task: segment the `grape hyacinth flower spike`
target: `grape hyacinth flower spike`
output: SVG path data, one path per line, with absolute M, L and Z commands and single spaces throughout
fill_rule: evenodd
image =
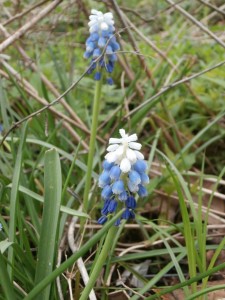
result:
M 111 12 L 108 12 L 104 14 L 100 11 L 93 9 L 89 18 L 90 22 L 88 23 L 89 27 L 90 35 L 86 41 L 86 50 L 83 57 L 87 59 L 91 58 L 91 67 L 88 72 L 90 75 L 95 69 L 94 79 L 98 81 L 101 79 L 103 68 L 109 75 L 113 72 L 115 62 L 117 59 L 116 51 L 120 50 L 120 47 L 116 40 L 115 33 L 114 35 L 115 30 L 113 16 Z M 111 86 L 113 83 L 111 76 L 107 77 L 107 83 Z
M 103 225 L 107 220 L 109 215 L 124 207 L 125 209 L 120 219 L 118 219 L 115 225 L 119 225 L 121 219 L 135 219 L 134 209 L 136 208 L 136 202 L 135 195 L 138 194 L 140 198 L 147 196 L 147 191 L 145 187 L 149 182 L 149 178 L 147 174 L 147 164 L 142 153 L 138 151 L 141 149 L 142 145 L 137 142 L 137 135 L 133 134 L 129 136 L 124 129 L 119 129 L 121 138 L 109 138 L 109 145 L 107 149 L 108 153 L 106 155 L 102 165 L 103 171 L 99 178 L 98 182 L 99 186 L 102 190 L 101 195 L 104 200 L 104 205 L 101 211 L 102 216 L 99 218 L 98 223 Z

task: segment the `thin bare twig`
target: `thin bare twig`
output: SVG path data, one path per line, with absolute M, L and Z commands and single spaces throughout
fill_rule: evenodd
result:
M 116 0 L 112 0 L 110 1 L 121 22 L 126 29 L 128 36 L 132 46 L 136 52 L 139 52 L 139 49 L 135 40 L 134 39 L 129 27 L 126 22 L 124 18 L 124 14 L 119 7 Z M 151 81 L 152 82 L 152 86 L 155 86 L 154 78 L 153 77 L 145 62 L 144 58 L 142 56 L 138 56 L 140 63 L 144 70 L 145 70 L 146 74 Z
M 50 12 L 58 6 L 62 1 L 63 0 L 56 0 L 52 2 L 46 7 L 38 13 L 35 16 L 35 17 L 30 20 L 20 28 L 13 34 L 0 44 L 0 53 L 2 52 L 13 43 L 17 40 L 23 35 L 30 29 L 38 22 L 42 19 Z
M 202 23 L 206 23 L 215 16 L 217 15 L 217 11 L 213 11 L 212 13 L 205 17 L 201 20 Z M 222 5 L 218 8 L 221 12 L 222 11 L 225 9 L 225 4 L 224 4 Z
M 126 118 L 133 114 L 137 111 L 144 107 L 151 102 L 172 88 L 184 83 L 191 81 L 191 80 L 200 76 L 215 69 L 224 65 L 225 63 L 225 61 L 223 61 L 211 67 L 187 77 L 180 79 L 182 80 L 176 81 L 167 86 L 165 86 L 157 93 L 138 106 L 127 114 L 124 118 Z
M 69 225 L 67 239 L 68 237 L 68 243 L 70 248 L 73 253 L 77 251 L 78 251 L 79 247 L 77 245 L 74 239 L 75 229 L 75 224 L 77 223 L 78 219 L 78 217 L 73 217 Z M 89 276 L 83 260 L 81 256 L 76 262 L 79 271 L 86 286 L 89 280 Z M 96 296 L 93 289 L 92 289 L 89 295 L 89 299 L 92 300 L 97 300 Z M 81 209 L 82 208 L 78 209 L 81 210 Z
M 52 102 L 45 105 L 45 106 L 38 110 L 34 112 L 22 119 L 12 125 L 3 137 L 2 142 L 1 140 L 0 146 L 2 145 L 6 138 L 9 134 L 11 132 L 16 128 L 26 121 L 35 116 L 43 112 L 59 102 L 64 96 L 68 93 L 76 86 L 92 67 L 92 65 L 97 61 L 93 61 L 90 65 L 88 69 L 72 84 L 69 88 L 53 101 Z M 99 59 L 101 58 L 100 56 Z
M 225 16 L 225 12 L 219 8 L 212 4 L 203 0 L 198 0 L 198 1 L 207 6 L 211 8 L 220 14 L 223 14 L 221 15 Z
M 21 78 L 15 70 L 10 66 L 6 63 L 3 62 L 3 64 L 7 70 L 11 73 L 13 77 L 17 80 L 19 85 L 33 98 L 43 105 L 48 105 L 48 103 L 46 99 L 40 97 L 37 92 L 25 79 Z M 61 119 L 59 120 L 63 120 L 62 124 L 70 133 L 73 138 L 79 142 L 81 138 L 76 132 L 69 124 L 70 123 L 79 128 L 80 124 L 70 118 L 62 113 L 62 112 L 58 111 L 52 107 L 48 109 L 55 115 Z M 9 80 L 10 79 L 7 73 L 6 73 L 0 69 L 0 75 Z M 88 145 L 83 141 L 81 141 L 82 146 L 87 150 L 89 149 Z
M 15 20 L 20 18 L 24 16 L 30 12 L 31 11 L 47 2 L 49 0 L 46 0 L 39 2 L 20 13 L 17 14 L 13 16 L 9 19 L 3 23 L 3 26 L 7 25 Z
M 194 17 L 181 7 L 175 3 L 171 0 L 164 0 L 167 2 L 174 5 L 175 10 L 176 9 L 183 15 L 193 23 L 200 29 L 210 36 L 213 39 L 220 45 L 224 48 L 225 48 L 225 43 L 221 40 L 211 31 L 204 25 L 200 22 L 194 18 Z
M 41 73 L 36 65 L 32 60 L 27 54 L 24 50 L 23 48 L 18 45 L 16 45 L 16 47 L 25 61 L 26 61 L 28 67 L 30 67 L 33 71 L 38 72 L 40 73 L 40 77 L 43 82 L 49 89 L 55 97 L 59 97 L 61 95 L 60 94 L 56 88 L 54 86 L 43 73 Z M 78 116 L 73 110 L 67 102 L 62 97 L 61 102 L 62 106 L 64 107 L 74 120 L 76 120 L 79 124 L 80 122 L 80 127 L 83 131 L 87 132 L 88 130 L 86 126 L 81 120 Z M 6 29 L 5 28 L 5 27 L 0 24 L 0 29 L 7 38 L 10 36 L 10 35 Z

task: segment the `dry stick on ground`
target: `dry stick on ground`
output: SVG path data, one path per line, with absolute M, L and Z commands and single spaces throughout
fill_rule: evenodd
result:
M 173 5 L 169 5 L 171 6 L 164 8 L 166 9 L 163 9 L 158 12 L 154 16 L 149 18 L 149 19 L 144 18 L 142 15 L 133 9 L 126 7 L 120 6 L 120 8 L 123 12 L 124 11 L 130 12 L 134 14 L 146 23 L 152 22 L 156 20 L 156 18 L 162 14 L 162 13 L 166 13 L 165 12 L 173 7 Z M 179 4 L 185 1 L 186 0 L 181 0 L 176 3 L 177 4 Z
M 201 22 L 202 23 L 206 23 L 215 16 L 217 15 L 217 11 L 215 11 L 213 12 L 207 16 L 202 19 Z M 225 4 L 224 4 L 220 6 L 219 9 L 221 11 L 223 11 L 225 8 Z
M 54 86 L 47 78 L 46 76 L 39 71 L 37 66 L 36 65 L 30 58 L 26 53 L 20 46 L 16 45 L 16 47 L 25 61 L 26 61 L 28 66 L 31 67 L 32 70 L 39 73 L 40 75 L 40 77 L 43 82 L 49 89 L 55 97 L 59 97 L 61 95 L 60 94 L 56 88 Z M 80 128 L 85 131 L 86 130 L 87 131 L 88 130 L 86 126 L 77 115 L 70 106 L 64 99 L 60 99 L 62 100 L 60 101 L 63 106 L 68 112 L 74 120 L 78 120 L 76 121 L 81 124 L 81 127 Z M 0 29 L 7 38 L 10 36 L 10 35 L 4 27 L 0 24 Z
M 38 91 L 34 90 L 32 86 L 24 79 L 20 77 L 16 71 L 14 72 L 12 72 L 12 67 L 10 72 L 14 77 L 14 79 L 16 79 L 18 83 L 27 93 L 29 95 L 43 105 L 48 105 L 48 103 L 45 99 L 40 97 L 37 92 Z M 48 109 L 61 119 L 79 128 L 80 125 L 78 123 L 67 116 L 51 107 L 52 108 Z M 10 78 L 8 74 L 2 70 L 0 68 L 0 74 L 8 80 L 10 80 Z
M 139 49 L 135 40 L 133 37 L 129 27 L 123 17 L 123 14 L 118 5 L 116 1 L 117 0 L 112 0 L 110 1 L 121 22 L 126 29 L 128 36 L 132 46 L 137 53 L 139 52 Z M 155 83 L 152 75 L 146 64 L 143 56 L 138 56 L 138 58 L 140 62 L 140 64 L 146 73 L 147 77 L 151 80 L 153 88 L 155 85 Z
M 219 8 L 210 3 L 203 0 L 198 0 L 198 1 L 207 6 L 211 8 L 220 14 L 222 14 L 223 18 L 225 16 L 225 12 Z
M 77 251 L 78 251 L 79 247 L 76 244 L 74 240 L 75 226 L 78 220 L 78 217 L 73 217 L 69 225 L 67 239 L 68 237 L 68 243 L 70 248 L 73 253 Z M 83 259 L 80 257 L 76 262 L 79 271 L 86 286 L 89 280 L 89 276 L 86 269 Z M 95 300 L 97 299 L 93 289 L 92 289 L 89 295 L 89 299 L 91 300 Z M 79 284 L 78 282 L 77 284 Z
M 95 61 L 93 61 L 90 65 L 89 67 L 76 81 L 65 91 L 57 98 L 50 103 L 46 104 L 45 106 L 38 110 L 34 112 L 22 119 L 14 123 L 9 129 L 3 137 L 3 138 L 1 141 L 0 146 L 2 145 L 6 138 L 14 129 L 18 127 L 23 123 L 33 117 L 41 113 L 50 108 L 54 105 L 58 103 L 61 99 L 62 98 L 68 93 L 76 86 L 92 67 L 93 64 L 97 62 Z M 102 56 L 101 55 L 98 59 L 98 60 L 101 59 Z
M 54 9 L 63 1 L 61 0 L 56 0 L 52 2 L 42 10 L 38 13 L 29 21 L 20 28 L 13 34 L 11 35 L 4 41 L 0 44 L 0 53 L 2 52 L 13 43 L 17 40 L 23 35 L 30 29 L 38 22 L 51 12 Z
M 168 110 L 165 105 L 164 101 L 162 99 L 161 104 L 162 108 L 170 120 L 173 125 L 175 131 L 180 145 L 183 146 L 183 141 L 181 137 L 180 133 L 176 125 L 176 123 L 172 115 Z M 123 17 L 124 21 L 125 19 L 126 21 L 130 27 L 131 28 L 132 28 L 143 38 L 144 35 L 137 29 L 129 19 L 127 16 L 122 13 L 121 13 Z M 150 45 L 164 60 L 166 56 L 162 53 L 162 51 L 157 48 L 152 41 L 150 43 L 148 39 L 144 37 L 145 42 L 147 40 L 149 45 Z M 177 147 L 168 134 L 166 136 L 166 132 L 164 130 L 163 132 L 166 138 L 169 142 L 173 150 L 176 151 L 178 150 Z M 171 66 L 172 65 L 175 70 L 177 71 L 176 67 L 172 62 L 172 61 L 166 58 L 166 62 L 167 60 Z
M 169 90 L 181 84 L 183 84 L 192 80 L 193 79 L 198 77 L 208 72 L 224 65 L 225 64 L 225 60 L 211 67 L 187 77 L 180 79 L 182 80 L 176 81 L 167 86 L 165 86 L 157 93 L 151 97 L 131 111 L 126 115 L 125 114 L 124 119 L 133 114 L 137 111 L 144 107 L 151 102 L 162 95 Z
M 32 97 L 37 100 L 37 101 L 43 105 L 48 105 L 48 102 L 44 99 L 39 96 L 37 92 L 38 91 L 34 91 L 33 87 L 24 79 L 21 78 L 12 67 L 7 66 L 5 62 L 4 65 L 17 81 L 20 86 Z M 67 116 L 51 107 L 50 106 L 49 110 L 61 119 L 63 120 L 62 124 L 69 132 L 73 138 L 79 142 L 81 141 L 82 147 L 83 146 L 88 152 L 89 147 L 88 146 L 85 142 L 80 140 L 82 139 L 81 138 L 76 132 L 69 124 L 70 123 L 79 128 L 79 124 L 74 121 Z M 0 74 L 4 77 L 9 80 L 10 79 L 7 73 L 6 73 L 0 69 Z
M 61 239 L 58 251 L 57 260 L 57 267 L 59 267 L 61 263 L 63 254 L 63 252 L 67 251 L 66 250 L 66 245 L 65 247 L 66 240 L 66 236 L 65 233 Z M 56 282 L 58 294 L 60 300 L 64 300 L 62 289 L 60 278 L 60 277 L 59 275 L 56 279 Z
M 225 43 L 222 41 L 211 31 L 204 25 L 200 22 L 194 18 L 194 17 L 181 7 L 173 2 L 172 0 L 164 0 L 167 2 L 174 5 L 175 10 L 176 9 L 183 15 L 200 29 L 210 36 L 211 38 L 224 48 L 225 48 Z
M 49 0 L 45 0 L 43 1 L 42 1 L 38 3 L 37 3 L 24 11 L 13 16 L 9 19 L 3 23 L 3 26 L 7 25 L 17 19 L 21 18 L 27 14 L 31 11 L 40 6 L 46 3 Z
M 162 51 L 147 37 L 125 16 L 127 19 L 127 21 L 132 29 L 151 47 L 156 53 L 172 67 L 177 74 L 178 72 L 178 70 L 176 65 L 174 65 L 173 61 Z M 186 86 L 189 91 L 196 100 L 205 110 L 209 115 L 214 116 L 213 112 L 211 112 L 205 104 L 205 103 L 201 101 L 201 100 L 194 92 L 191 87 L 188 83 L 185 83 Z

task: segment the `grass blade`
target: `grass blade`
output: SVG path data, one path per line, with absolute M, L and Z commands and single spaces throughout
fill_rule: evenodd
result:
M 1 252 L 0 253 L 0 279 L 1 287 L 2 287 L 5 298 L 3 299 L 8 300 L 16 299 L 14 292 L 14 290 L 12 282 L 10 280 L 7 270 L 6 264 L 5 264 L 3 256 Z
M 15 165 L 12 182 L 12 188 L 10 198 L 10 213 L 9 234 L 9 242 L 15 242 L 16 223 L 17 215 L 16 211 L 17 209 L 17 205 L 18 193 L 21 170 L 23 152 L 26 136 L 27 123 L 26 122 L 22 128 L 21 139 L 20 138 L 19 148 L 17 153 Z M 14 256 L 14 252 L 13 247 L 10 247 L 9 249 L 8 256 L 9 263 L 8 267 L 9 276 L 12 280 L 13 274 Z
M 43 216 L 40 239 L 39 243 L 38 258 L 35 280 L 36 285 L 38 283 L 52 272 L 54 262 L 57 240 L 58 222 L 60 209 L 61 197 L 62 184 L 61 171 L 59 156 L 56 150 L 54 148 L 45 152 L 45 156 L 44 169 L 44 188 L 45 186 L 44 201 Z M 50 284 L 38 295 L 37 299 L 46 300 L 50 298 Z

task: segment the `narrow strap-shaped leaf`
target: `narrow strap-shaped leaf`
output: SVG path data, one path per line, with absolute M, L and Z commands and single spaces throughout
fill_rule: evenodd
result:
M 0 284 L 2 288 L 4 296 L 5 296 L 4 300 L 9 300 L 16 299 L 14 292 L 13 285 L 11 281 L 10 280 L 7 270 L 6 264 L 4 261 L 3 255 L 0 251 Z
M 61 197 L 62 185 L 61 170 L 59 156 L 55 148 L 50 150 L 46 151 L 45 155 L 44 168 L 44 202 L 42 223 L 41 232 L 38 250 L 38 259 L 35 279 L 35 283 L 37 284 L 52 272 L 54 264 L 55 253 L 56 249 L 57 241 L 58 222 L 60 209 Z M 48 285 L 37 297 L 36 299 L 44 300 L 48 300 L 50 296 L 50 285 Z
M 10 212 L 9 233 L 9 242 L 15 242 L 16 222 L 16 211 L 17 207 L 18 191 L 20 178 L 22 161 L 24 144 L 25 144 L 26 134 L 27 123 L 25 123 L 22 128 L 22 130 L 21 137 L 17 154 L 16 159 L 12 182 L 12 188 L 10 198 Z M 10 247 L 9 250 L 8 255 L 8 259 L 10 263 L 8 266 L 9 277 L 12 279 L 13 277 L 13 269 L 14 268 L 10 267 L 14 265 L 14 251 L 13 247 Z

